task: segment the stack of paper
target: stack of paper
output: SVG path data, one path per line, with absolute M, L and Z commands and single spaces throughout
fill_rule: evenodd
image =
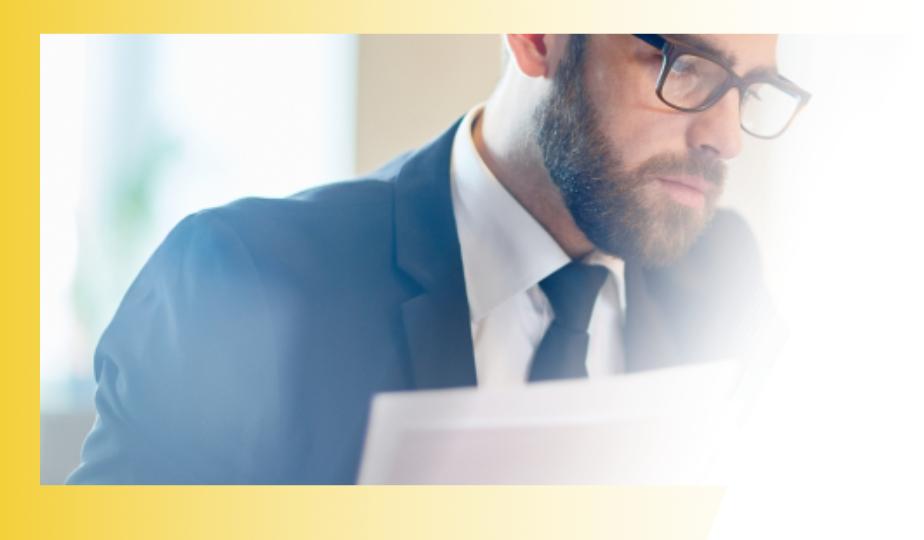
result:
M 506 389 L 460 389 L 379 394 L 373 402 L 359 482 L 368 484 L 584 484 L 588 483 L 677 484 L 716 482 L 716 461 L 741 410 L 739 364 L 731 360 L 638 373 L 601 379 L 542 383 Z

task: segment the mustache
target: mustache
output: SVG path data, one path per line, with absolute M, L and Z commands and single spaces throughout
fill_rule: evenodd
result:
M 720 188 L 724 183 L 727 171 L 726 162 L 713 158 L 709 158 L 699 154 L 690 154 L 685 156 L 674 154 L 660 154 L 647 160 L 637 168 L 637 177 L 651 181 L 655 176 L 664 175 L 680 175 L 699 176 Z

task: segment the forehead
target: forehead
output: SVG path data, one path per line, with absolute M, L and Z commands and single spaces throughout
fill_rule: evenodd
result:
M 725 60 L 739 75 L 744 75 L 752 71 L 761 70 L 776 71 L 776 58 L 777 36 L 764 34 L 670 34 L 665 37 L 697 48 Z

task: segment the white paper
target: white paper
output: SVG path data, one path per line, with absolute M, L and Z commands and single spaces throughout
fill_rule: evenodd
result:
M 596 379 L 541 383 L 503 389 L 460 389 L 379 394 L 373 401 L 359 481 L 364 484 L 668 484 L 715 483 L 722 446 L 741 413 L 740 364 L 730 360 Z

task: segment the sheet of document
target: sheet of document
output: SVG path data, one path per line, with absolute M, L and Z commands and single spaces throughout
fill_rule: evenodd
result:
M 731 360 L 596 379 L 541 383 L 502 389 L 460 389 L 379 394 L 373 401 L 359 481 L 365 484 L 678 484 L 716 483 L 722 447 L 741 414 L 740 364 Z

